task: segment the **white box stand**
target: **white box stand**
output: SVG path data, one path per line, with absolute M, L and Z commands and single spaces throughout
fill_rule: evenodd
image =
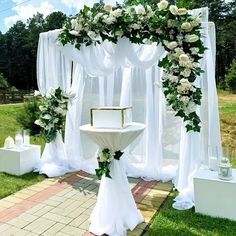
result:
M 236 197 L 236 169 L 233 169 L 232 173 L 233 175 L 233 179 L 229 181 L 223 181 L 218 178 L 218 172 L 214 171 L 200 169 L 196 174 L 194 178 L 194 188 L 195 208 L 195 212 L 209 215 L 214 217 L 218 217 L 227 218 L 232 220 L 236 220 L 236 201 L 235 203 Z
M 4 172 L 10 174 L 19 176 L 32 171 L 34 168 L 36 163 L 39 161 L 41 153 L 41 146 L 37 145 L 27 145 L 29 146 L 24 146 L 20 149 L 15 148 L 11 149 L 0 148 L 0 172 Z

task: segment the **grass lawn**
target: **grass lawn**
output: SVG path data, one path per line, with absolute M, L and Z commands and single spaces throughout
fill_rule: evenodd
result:
M 172 206 L 173 200 L 177 193 L 173 193 L 167 200 L 158 213 L 151 224 L 150 229 L 147 235 L 152 236 L 220 236 L 236 236 L 236 222 L 224 219 L 214 218 L 194 213 L 194 208 L 186 211 L 181 211 L 173 209 Z M 221 124 L 222 142 L 224 147 L 228 148 L 231 156 L 231 162 L 236 169 L 236 94 L 230 94 L 226 92 L 218 91 L 219 102 L 220 118 Z
M 29 186 L 37 182 L 41 181 L 45 178 L 44 175 L 39 175 L 35 173 L 29 173 L 19 177 L 15 176 L 12 176 L 4 173 L 0 173 L 0 199 L 5 197 L 21 189 Z M 10 135 L 14 138 L 14 137 L 18 129 L 20 129 L 20 127 L 18 123 L 17 125 L 16 118 L 18 113 L 23 110 L 23 106 L 22 104 L 18 104 L 16 105 L 0 105 L 0 147 L 4 146 L 4 141 L 6 137 Z M 31 143 L 43 145 L 43 143 L 42 139 L 38 138 L 31 138 Z

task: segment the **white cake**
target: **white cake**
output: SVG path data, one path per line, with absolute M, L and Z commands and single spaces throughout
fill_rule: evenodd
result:
M 91 108 L 90 113 L 91 111 L 91 126 L 95 127 L 96 128 L 115 128 L 122 129 L 127 127 L 132 121 L 132 108 L 130 107 L 98 107 L 96 108 Z

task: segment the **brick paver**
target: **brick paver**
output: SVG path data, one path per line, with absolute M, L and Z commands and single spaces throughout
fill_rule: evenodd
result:
M 41 235 L 46 236 L 89 236 L 94 235 L 88 232 L 89 224 L 89 217 L 96 202 L 96 198 L 99 187 L 99 182 L 96 177 L 90 175 L 82 171 L 68 175 L 61 178 L 54 178 L 45 180 L 5 198 L 0 201 L 0 235 L 3 236 L 37 236 Z M 137 236 L 142 235 L 145 229 L 157 211 L 172 189 L 172 184 L 168 183 L 162 183 L 155 181 L 146 181 L 139 179 L 134 179 L 130 178 L 130 185 L 135 200 L 139 209 L 144 217 L 145 222 L 137 226 L 134 231 L 128 231 L 128 236 Z

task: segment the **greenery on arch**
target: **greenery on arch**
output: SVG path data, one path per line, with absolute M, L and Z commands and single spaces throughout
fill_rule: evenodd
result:
M 59 41 L 64 45 L 71 42 L 79 50 L 84 43 L 87 46 L 98 43 L 99 44 L 106 40 L 117 44 L 119 37 L 127 37 L 132 43 L 141 44 L 161 43 L 167 52 L 166 57 L 159 62 L 159 66 L 164 69 L 162 80 L 162 86 L 168 105 L 175 111 L 175 115 L 183 118 L 187 131 L 200 131 L 200 119 L 196 111 L 201 102 L 202 92 L 194 83 L 197 77 L 203 72 L 200 67 L 199 61 L 206 49 L 201 40 L 201 16 L 193 16 L 188 13 L 187 9 L 178 7 L 174 5 L 170 5 L 168 1 L 164 0 L 156 4 L 156 7 L 144 4 L 130 5 L 121 5 L 117 4 L 114 8 L 110 5 L 105 5 L 102 1 L 90 8 L 86 6 L 75 16 L 68 18 L 59 37 Z

